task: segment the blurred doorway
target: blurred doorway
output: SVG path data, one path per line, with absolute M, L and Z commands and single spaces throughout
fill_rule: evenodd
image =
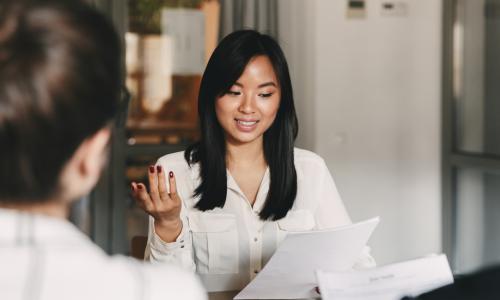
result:
M 500 262 L 500 195 L 500 20 L 500 0 L 446 0 L 445 4 L 444 45 L 443 58 L 444 62 L 443 111 L 443 232 L 444 249 L 448 254 L 455 273 L 469 272 L 482 267 Z

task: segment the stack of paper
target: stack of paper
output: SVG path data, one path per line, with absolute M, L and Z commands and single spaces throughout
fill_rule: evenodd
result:
M 445 285 L 453 283 L 453 277 L 446 256 L 442 254 L 422 258 L 371 269 L 343 272 L 333 272 L 317 271 L 317 277 L 321 294 L 323 300 L 398 300 L 405 296 L 415 296 L 420 294 Z
M 319 269 L 330 271 L 348 270 L 352 267 L 379 221 L 379 217 L 362 222 L 329 230 L 309 232 L 289 233 L 266 265 L 251 283 L 246 286 L 234 299 L 296 299 L 318 297 L 316 291 L 317 283 L 314 272 Z

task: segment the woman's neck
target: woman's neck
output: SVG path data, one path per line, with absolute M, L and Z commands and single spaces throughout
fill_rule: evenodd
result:
M 263 145 L 263 140 L 261 139 L 250 143 L 238 144 L 226 143 L 226 163 L 228 168 L 234 167 L 236 166 L 240 167 L 245 166 L 251 166 L 255 167 L 260 165 L 265 166 L 267 165 L 264 154 Z

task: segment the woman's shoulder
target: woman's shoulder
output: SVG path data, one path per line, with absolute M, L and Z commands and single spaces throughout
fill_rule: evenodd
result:
M 172 153 L 163 156 L 158 159 L 158 164 L 161 164 L 162 166 L 166 166 L 178 169 L 189 169 L 189 165 L 185 159 L 184 155 L 184 151 L 181 151 Z
M 325 165 L 324 159 L 319 155 L 311 151 L 303 149 L 298 148 L 294 148 L 294 159 L 296 164 L 303 165 Z
M 192 195 L 194 190 L 198 184 L 198 179 L 199 169 L 198 164 L 193 164 L 190 166 L 187 162 L 184 157 L 184 153 L 185 152 L 181 151 L 168 154 L 163 156 L 158 159 L 157 164 L 162 166 L 167 175 L 171 170 L 175 175 L 178 191 L 184 201 L 188 201 Z

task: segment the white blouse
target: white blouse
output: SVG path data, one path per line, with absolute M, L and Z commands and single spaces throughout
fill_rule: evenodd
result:
M 227 197 L 224 207 L 203 212 L 193 207 L 199 199 L 193 197 L 194 190 L 200 184 L 199 165 L 195 164 L 190 168 L 184 158 L 184 152 L 178 152 L 161 157 L 158 162 L 166 172 L 173 171 L 176 177 L 177 189 L 183 203 L 181 214 L 183 229 L 175 242 L 165 243 L 154 231 L 154 219 L 150 216 L 148 242 L 144 259 L 154 262 L 170 262 L 197 272 L 209 292 L 240 290 L 251 281 L 267 262 L 288 232 L 324 229 L 350 224 L 351 222 L 334 182 L 323 159 L 310 151 L 295 148 L 294 153 L 295 165 L 297 173 L 297 196 L 293 206 L 284 219 L 276 221 L 262 221 L 259 217 L 259 212 L 263 208 L 269 188 L 269 168 L 265 174 L 259 188 L 253 207 L 227 170 Z M 355 267 L 373 267 L 375 263 L 366 246 Z

